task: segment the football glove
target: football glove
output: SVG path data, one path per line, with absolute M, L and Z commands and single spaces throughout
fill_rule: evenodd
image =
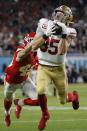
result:
M 69 35 L 68 34 L 67 26 L 63 23 L 58 21 L 54 21 L 54 23 L 61 27 L 62 31 L 62 35 L 63 34 Z
M 62 27 L 56 23 L 52 21 L 51 20 L 48 24 L 47 31 L 46 32 L 46 36 L 48 36 L 48 37 L 52 35 L 58 35 L 62 33 Z

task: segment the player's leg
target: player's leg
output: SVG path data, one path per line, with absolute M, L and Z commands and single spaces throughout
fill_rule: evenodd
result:
M 63 69 L 63 66 L 58 66 L 56 69 L 55 67 L 54 74 L 56 74 L 54 78 L 53 77 L 53 81 L 57 90 L 57 95 L 58 93 L 59 99 L 61 104 L 65 104 L 66 102 L 66 98 L 67 94 L 66 96 L 67 87 L 66 84 L 67 86 L 66 79 L 66 74 Z
M 14 102 L 15 106 L 16 104 L 15 114 L 17 118 L 19 118 L 21 113 L 22 107 L 22 106 L 26 105 L 35 106 L 39 106 L 39 102 L 38 99 L 35 85 L 31 79 L 31 81 L 30 83 L 30 79 L 28 79 L 21 84 L 21 88 L 22 94 L 26 97 L 28 98 L 22 99 L 15 99 Z
M 6 126 L 10 126 L 11 121 L 10 118 L 10 113 L 12 102 L 13 92 L 14 94 L 15 88 L 11 87 L 13 86 L 9 84 L 10 83 L 5 82 L 5 86 L 4 95 L 4 103 L 5 117 L 5 122 Z
M 47 103 L 47 98 L 45 94 L 45 89 L 47 84 L 48 78 L 45 71 L 46 71 L 45 67 L 39 65 L 37 75 L 37 86 L 38 98 L 42 113 L 42 116 L 39 122 L 38 128 L 41 130 L 45 128 L 46 127 L 46 123 L 47 121 L 50 117 L 48 110 Z
M 69 92 L 66 90 L 66 102 L 72 102 L 72 106 L 74 110 L 77 110 L 79 107 L 79 96 L 77 91 Z M 64 77 L 65 83 L 65 90 L 68 86 L 68 79 L 65 73 L 65 79 Z M 64 72 L 66 71 L 64 66 L 64 70 L 63 68 Z
M 34 99 L 28 98 L 24 99 L 15 99 L 14 102 L 15 106 L 16 104 L 15 114 L 16 118 L 20 118 L 21 110 L 22 110 L 22 106 L 26 105 L 33 106 L 39 106 L 39 102 L 38 99 L 32 100 Z
M 24 99 L 15 99 L 14 102 L 15 105 L 23 106 L 26 105 L 35 106 L 39 106 L 39 102 L 38 99 L 34 99 L 36 100 L 30 98 L 26 98 Z
M 67 91 L 68 83 L 66 73 L 65 67 L 64 66 L 60 66 L 60 68 L 59 66 L 56 72 L 57 72 L 57 75 L 55 79 L 54 80 L 55 86 L 56 84 L 58 95 L 59 93 L 60 102 L 61 104 L 65 104 L 67 102 L 72 102 L 72 105 L 74 109 L 78 109 L 79 107 L 78 93 L 75 91 L 68 93 Z

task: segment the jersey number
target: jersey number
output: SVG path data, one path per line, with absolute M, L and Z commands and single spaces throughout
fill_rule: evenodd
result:
M 45 44 L 41 46 L 40 49 L 42 52 L 47 52 L 52 55 L 56 55 L 58 52 L 58 42 L 57 44 L 52 42 L 48 42 L 50 43 L 47 42 L 45 43 L 43 43 Z

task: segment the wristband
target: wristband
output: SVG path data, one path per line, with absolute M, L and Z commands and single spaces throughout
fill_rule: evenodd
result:
M 47 40 L 48 38 L 48 36 L 44 34 L 42 37 L 43 37 L 43 39 Z
M 66 39 L 67 35 L 68 34 L 62 34 L 61 38 Z

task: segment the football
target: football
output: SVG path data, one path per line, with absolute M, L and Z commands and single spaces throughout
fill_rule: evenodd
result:
M 54 33 L 55 31 L 54 35 L 61 35 L 62 33 L 62 27 L 60 26 L 56 23 L 55 24 Z

